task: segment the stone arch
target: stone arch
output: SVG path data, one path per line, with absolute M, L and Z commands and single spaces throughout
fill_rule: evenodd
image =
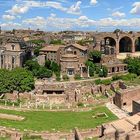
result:
M 135 52 L 140 51 L 140 37 L 137 37 L 135 41 L 135 51 L 137 51 Z
M 127 36 L 125 36 L 121 38 L 119 42 L 119 52 L 121 53 L 132 52 L 132 49 L 133 43 L 131 38 Z
M 111 37 L 108 36 L 104 38 L 104 47 L 105 51 L 104 49 L 105 54 L 109 55 L 114 54 L 115 54 L 116 42 L 116 40 L 112 37 Z
M 106 45 L 108 45 L 114 47 L 116 46 L 116 40 L 112 37 L 106 37 L 104 38 L 105 44 Z

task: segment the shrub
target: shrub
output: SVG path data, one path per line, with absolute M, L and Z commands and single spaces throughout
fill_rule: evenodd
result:
M 104 66 L 102 66 L 99 72 L 99 76 L 102 77 L 107 77 L 108 73 L 108 71 L 106 67 Z
M 92 78 L 93 75 L 94 77 L 95 65 L 92 61 L 86 61 L 85 66 L 86 64 L 87 69 L 89 66 L 89 74 Z
M 78 101 L 77 106 L 82 107 L 85 105 L 81 102 L 79 102 Z
M 60 76 L 60 72 L 57 72 L 55 73 L 56 77 L 56 81 L 60 81 L 61 80 Z
M 94 50 L 95 51 L 91 51 L 89 54 L 89 56 L 93 61 L 95 63 L 99 63 L 101 59 L 101 52 L 100 51 Z
M 130 74 L 120 76 L 120 79 L 127 81 L 132 81 L 138 76 L 136 74 L 128 73 Z
M 116 74 L 117 75 L 112 76 L 112 81 L 116 81 L 122 78 L 120 76 Z
M 68 81 L 69 79 L 70 78 L 66 75 L 63 75 L 63 79 L 64 81 Z
M 52 71 L 47 69 L 46 67 L 40 67 L 38 73 L 37 78 L 48 78 L 52 77 Z
M 80 80 L 81 78 L 80 74 L 75 74 L 74 79 L 76 80 Z
M 95 84 L 97 85 L 102 84 L 102 80 L 101 79 L 97 79 L 96 81 L 95 79 Z
M 60 77 L 56 77 L 56 81 L 61 81 L 61 78 Z
M 105 80 L 102 80 L 102 84 L 106 85 L 110 85 L 112 81 L 109 79 Z
M 129 57 L 124 60 L 124 62 L 128 64 L 127 68 L 128 66 L 128 71 L 131 73 L 137 74 L 139 77 L 140 73 L 140 58 L 133 58 Z

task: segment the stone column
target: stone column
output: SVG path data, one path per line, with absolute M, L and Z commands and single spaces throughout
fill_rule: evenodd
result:
M 88 79 L 90 77 L 89 70 L 89 65 L 88 68 Z
M 83 77 L 82 72 L 82 67 L 80 67 L 80 77 Z
M 136 40 L 132 39 L 132 51 L 131 49 L 132 53 L 135 53 L 135 41 Z
M 116 51 L 115 49 L 116 55 L 119 55 L 119 39 L 117 39 L 116 42 Z

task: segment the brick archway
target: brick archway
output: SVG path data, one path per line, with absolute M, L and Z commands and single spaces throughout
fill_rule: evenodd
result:
M 126 36 L 122 37 L 119 41 L 119 53 L 123 53 L 132 52 L 133 42 L 133 41 L 130 37 Z
M 107 36 L 107 37 L 104 38 L 105 44 L 105 45 L 109 45 L 113 47 L 117 46 L 116 45 L 116 40 L 112 37 Z
M 138 52 L 140 51 L 140 37 L 137 37 L 135 40 L 135 51 Z

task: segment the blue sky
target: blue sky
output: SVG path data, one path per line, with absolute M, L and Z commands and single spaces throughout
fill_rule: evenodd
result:
M 125 30 L 140 30 L 140 0 L 0 0 L 0 16 L 1 14 L 0 26 L 4 29 L 27 29 L 29 28 L 34 29 L 38 29 L 48 31 L 74 30 L 93 31 L 97 30 L 100 31 L 111 31 L 118 28 Z

